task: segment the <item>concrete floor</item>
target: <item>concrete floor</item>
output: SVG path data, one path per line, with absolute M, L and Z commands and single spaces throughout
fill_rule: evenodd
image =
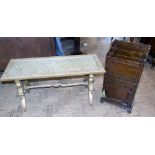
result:
M 144 69 L 137 92 L 135 98 L 135 102 L 132 113 L 128 114 L 125 110 L 118 107 L 114 105 L 107 103 L 101 104 L 100 101 L 101 92 L 103 80 L 103 77 L 96 77 L 95 84 L 94 97 L 93 99 L 94 107 L 90 107 L 88 100 L 88 90 L 84 87 L 62 88 L 55 89 L 53 88 L 48 88 L 31 90 L 31 92 L 26 95 L 27 108 L 27 112 L 21 112 L 19 108 L 20 101 L 18 97 L 16 88 L 14 84 L 0 84 L 0 116 L 2 117 L 11 116 L 9 117 L 23 116 L 27 116 L 31 117 L 38 116 L 38 117 L 45 116 L 51 117 L 52 116 L 79 116 L 102 117 L 111 116 L 115 117 L 128 116 L 155 116 L 155 70 L 151 69 L 149 64 L 146 63 Z M 93 53 L 97 54 L 104 65 L 105 60 L 105 56 L 109 48 L 110 44 L 110 38 L 81 38 L 81 51 L 89 54 Z M 81 81 L 84 79 L 74 79 L 70 80 L 62 80 L 63 83 L 68 83 L 77 81 Z M 36 82 L 31 82 L 34 84 L 43 83 L 49 83 L 60 82 L 58 81 L 38 81 Z M 73 49 L 72 44 L 64 45 L 62 46 L 66 49 L 69 50 Z M 87 43 L 87 46 L 84 46 L 84 43 Z M 117 39 L 122 39 L 121 37 Z

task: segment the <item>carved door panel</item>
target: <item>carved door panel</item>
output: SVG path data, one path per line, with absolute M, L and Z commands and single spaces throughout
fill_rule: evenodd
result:
M 137 85 L 121 80 L 115 78 L 110 76 L 111 75 L 105 74 L 105 78 L 104 83 L 105 93 L 106 97 L 116 101 L 121 104 L 125 106 L 127 106 L 133 103 L 131 102 L 133 101 L 135 92 Z

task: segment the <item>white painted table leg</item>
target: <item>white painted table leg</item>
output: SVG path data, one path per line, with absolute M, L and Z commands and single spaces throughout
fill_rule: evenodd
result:
M 93 105 L 92 101 L 93 99 L 93 93 L 94 87 L 93 89 L 94 79 L 94 75 L 89 75 L 88 80 L 88 89 L 89 97 L 89 101 L 90 105 Z
M 24 89 L 23 89 L 21 81 L 17 81 L 19 80 L 15 81 L 15 83 L 17 87 L 19 96 L 21 100 L 23 110 L 26 111 L 26 107 L 25 96 Z

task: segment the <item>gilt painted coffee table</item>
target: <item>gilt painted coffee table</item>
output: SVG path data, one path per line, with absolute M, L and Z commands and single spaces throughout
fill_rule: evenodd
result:
M 67 56 L 63 56 L 57 57 L 59 56 L 51 57 L 31 58 L 15 59 L 11 59 L 2 76 L 0 80 L 3 82 L 11 81 L 15 81 L 15 83 L 17 87 L 18 93 L 21 100 L 22 110 L 26 111 L 25 93 L 30 91 L 30 89 L 52 87 L 57 88 L 61 87 L 82 86 L 87 86 L 88 88 L 89 101 L 90 105 L 94 105 L 92 103 L 92 93 L 93 89 L 94 77 L 98 75 L 103 76 L 104 72 L 104 69 L 98 57 L 94 53 L 89 55 Z M 34 86 L 30 86 L 30 85 L 29 81 L 33 80 L 46 79 L 65 78 L 75 78 L 78 77 L 84 77 L 85 79 L 82 83 L 62 84 L 40 85 Z

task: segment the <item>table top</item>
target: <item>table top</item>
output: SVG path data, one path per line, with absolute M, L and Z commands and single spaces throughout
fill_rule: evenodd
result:
M 58 77 L 79 76 L 93 74 L 103 74 L 105 71 L 97 55 L 93 54 L 88 54 L 90 55 L 86 55 L 66 56 L 59 56 L 49 57 L 31 58 L 15 59 L 11 59 L 2 76 L 0 80 L 3 81 L 27 80 L 34 79 L 41 79 Z

